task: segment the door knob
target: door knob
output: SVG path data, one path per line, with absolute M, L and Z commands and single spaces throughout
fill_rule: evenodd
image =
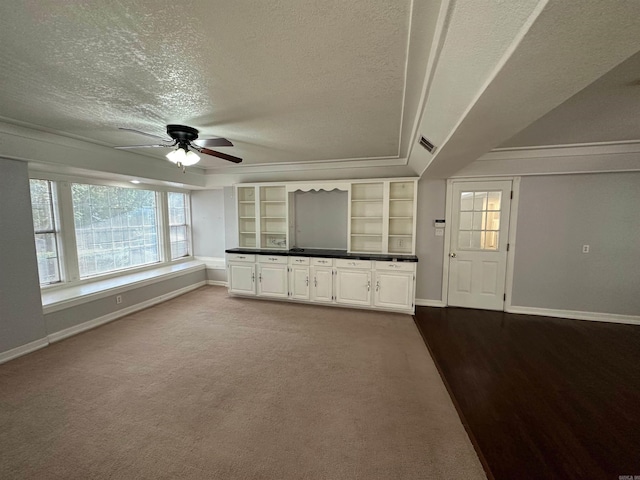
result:
M 457 256 L 458 255 L 454 252 L 455 253 L 451 253 L 450 256 L 452 258 L 456 258 Z

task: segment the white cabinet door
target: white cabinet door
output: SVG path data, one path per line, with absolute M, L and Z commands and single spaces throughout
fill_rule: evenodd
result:
M 291 265 L 289 275 L 290 298 L 301 300 L 309 300 L 310 294 L 310 274 L 308 266 Z
M 229 291 L 230 293 L 255 295 L 256 291 L 255 286 L 255 265 L 252 263 L 229 263 Z
M 413 273 L 403 272 L 396 272 L 376 271 L 375 276 L 374 301 L 374 306 L 386 308 L 411 310 L 413 307 L 413 300 L 414 280 Z
M 315 302 L 325 302 L 329 303 L 333 302 L 334 293 L 333 292 L 333 269 L 330 267 L 313 267 L 312 272 L 313 282 L 312 280 L 311 295 L 311 300 Z
M 287 266 L 279 264 L 258 264 L 258 296 L 281 297 L 288 297 L 287 282 Z
M 336 277 L 336 302 L 344 304 L 371 306 L 371 271 L 367 270 L 350 270 L 338 269 Z

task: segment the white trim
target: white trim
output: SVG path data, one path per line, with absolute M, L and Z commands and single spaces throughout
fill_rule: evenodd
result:
M 447 182 L 445 196 L 445 229 L 443 243 L 444 241 L 443 256 L 443 277 L 441 291 L 441 302 L 446 305 L 448 301 L 449 266 L 449 260 L 451 236 L 451 226 L 453 195 L 453 180 L 448 178 Z
M 125 308 L 111 313 L 68 328 L 48 335 L 48 339 L 51 344 L 77 334 L 94 328 L 141 310 L 166 301 L 175 297 L 182 295 L 205 285 L 206 281 L 202 281 L 168 293 Z
M 581 156 L 598 155 L 607 155 L 629 153 L 640 153 L 640 140 L 631 140 L 630 141 L 600 142 L 554 145 L 533 146 L 525 147 L 512 147 L 496 148 L 492 150 L 478 159 L 480 161 L 491 160 L 515 159 L 549 157 Z
M 415 301 L 415 305 L 418 306 L 435 307 L 442 308 L 447 306 L 447 304 L 441 300 L 425 299 L 420 299 L 416 298 Z
M 379 157 L 371 157 L 351 158 L 324 160 L 314 160 L 302 162 L 298 161 L 282 162 L 274 162 L 242 165 L 218 166 L 205 169 L 205 176 L 248 173 L 254 174 L 261 173 L 271 173 L 285 171 L 290 171 L 293 167 L 297 170 L 304 171 L 331 169 L 362 168 L 402 166 L 406 165 L 406 158 L 399 158 L 396 156 L 383 156 Z
M 503 304 L 503 309 L 506 309 L 511 306 L 511 299 L 513 287 L 514 271 L 516 244 L 516 234 L 519 203 L 519 197 L 521 177 L 516 177 L 512 179 L 512 189 L 513 197 L 511 200 L 509 224 L 508 241 L 509 249 L 507 252 L 506 275 L 505 280 L 505 300 Z
M 510 300 L 513 284 L 513 273 L 515 258 L 515 247 L 517 220 L 519 193 L 521 177 L 515 176 L 509 176 L 505 177 L 485 177 L 453 178 L 447 179 L 446 197 L 445 206 L 445 226 L 443 261 L 442 300 L 443 305 L 448 305 L 449 258 L 450 248 L 451 234 L 453 195 L 453 183 L 501 181 L 511 181 L 513 194 L 510 207 L 508 240 L 509 246 L 507 257 L 505 283 L 505 291 L 506 299 L 503 303 L 503 307 L 506 311 L 507 306 L 510 306 Z
M 224 281 L 212 280 L 207 280 L 206 283 L 208 285 L 215 286 L 219 286 L 223 287 L 228 288 L 228 282 Z
M 602 313 L 598 312 L 590 312 L 552 309 L 534 307 L 514 306 L 509 306 L 509 309 L 505 308 L 506 313 L 533 315 L 571 319 L 627 324 L 640 325 L 640 316 Z
M 503 148 L 491 151 L 455 173 L 452 177 L 458 178 L 509 175 L 507 176 L 580 174 L 597 173 L 632 172 L 640 170 L 640 141 L 630 141 L 626 142 L 607 142 L 583 144 L 532 147 Z
M 5 363 L 11 360 L 35 351 L 48 346 L 49 344 L 47 337 L 46 337 L 31 342 L 4 352 L 0 352 L 0 364 Z
M 205 265 L 200 262 L 193 261 L 183 263 L 163 266 L 151 271 L 145 271 L 80 285 L 76 285 L 59 289 L 42 291 L 43 313 L 47 314 L 103 298 L 127 292 L 133 288 L 138 288 L 192 273 L 205 269 Z

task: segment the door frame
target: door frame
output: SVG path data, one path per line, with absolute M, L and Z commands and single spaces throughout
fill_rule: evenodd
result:
M 509 219 L 509 226 L 508 239 L 509 249 L 507 252 L 505 286 L 505 292 L 506 298 L 503 304 L 503 311 L 507 311 L 511 307 L 511 303 L 516 245 L 517 216 L 518 210 L 520 185 L 521 177 L 504 176 L 506 177 L 464 177 L 447 179 L 447 183 L 445 205 L 445 224 L 443 258 L 442 301 L 443 306 L 448 306 L 449 264 L 449 259 L 451 235 L 453 195 L 453 184 L 476 182 L 505 181 L 512 181 L 513 198 L 511 200 L 511 205 Z

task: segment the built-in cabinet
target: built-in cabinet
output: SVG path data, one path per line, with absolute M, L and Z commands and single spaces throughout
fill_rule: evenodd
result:
M 297 301 L 389 310 L 413 314 L 414 308 L 415 274 L 416 262 L 407 262 L 360 260 L 336 258 L 298 257 L 281 255 L 261 254 L 252 255 L 229 253 L 227 257 L 229 292 L 233 294 L 285 299 Z
M 342 304 L 367 306 L 371 305 L 372 262 L 364 260 L 354 260 L 336 259 L 336 302 Z
M 238 245 L 242 248 L 248 248 L 278 250 L 287 250 L 293 246 L 290 242 L 295 230 L 292 217 L 295 208 L 292 195 L 297 191 L 323 190 L 329 192 L 336 190 L 348 192 L 348 214 L 347 251 L 355 253 L 396 254 L 415 254 L 415 241 L 417 198 L 417 180 L 410 178 L 396 179 L 355 180 L 308 183 L 297 182 L 258 184 L 240 184 L 236 186 L 238 221 Z
M 257 296 L 279 297 L 284 298 L 288 297 L 288 266 L 287 257 L 258 255 L 257 269 L 258 271 Z
M 284 250 L 288 248 L 288 205 L 285 185 L 244 186 L 238 185 L 236 189 L 238 220 L 238 243 L 241 248 L 264 248 Z

